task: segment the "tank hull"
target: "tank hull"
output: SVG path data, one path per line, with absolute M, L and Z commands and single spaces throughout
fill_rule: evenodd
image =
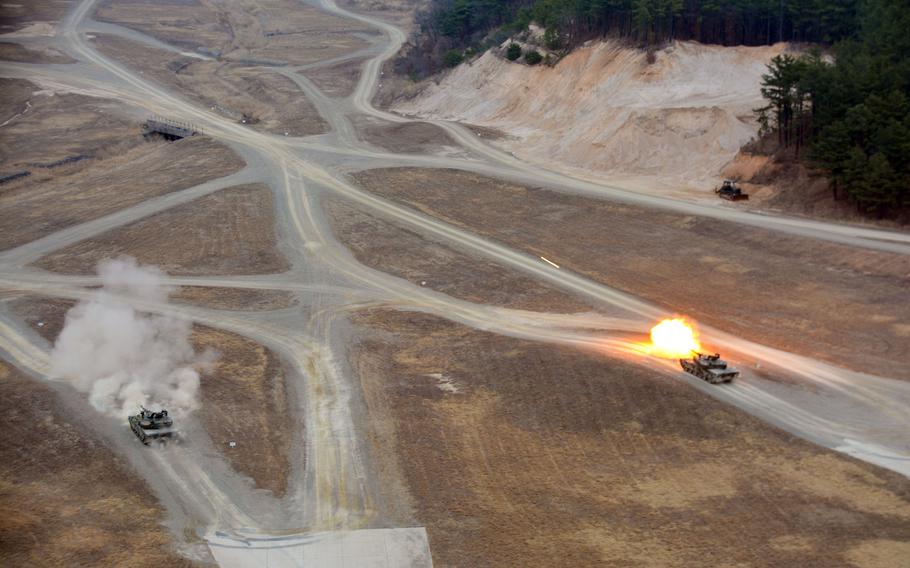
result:
M 690 359 L 680 359 L 679 361 L 682 368 L 687 372 L 711 384 L 720 384 L 732 382 L 739 375 L 738 371 L 729 370 L 725 369 L 721 372 L 714 372 L 710 369 L 699 365 Z
M 176 431 L 170 427 L 143 427 L 143 422 L 139 416 L 130 416 L 128 420 L 130 428 L 137 437 L 144 445 L 148 445 L 153 441 L 163 442 L 171 440 L 175 437 Z

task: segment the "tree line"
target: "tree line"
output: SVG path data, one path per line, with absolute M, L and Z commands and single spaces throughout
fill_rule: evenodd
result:
M 830 44 L 851 36 L 855 29 L 857 7 L 863 0 L 470 0 L 430 0 L 429 5 L 417 15 L 417 32 L 399 63 L 399 71 L 424 77 L 443 68 L 446 53 L 450 64 L 458 59 L 451 53 L 467 56 L 502 42 L 509 34 L 525 30 L 532 21 L 545 28 L 547 48 L 567 50 L 590 39 L 609 36 L 621 38 L 639 45 L 653 45 L 673 40 L 692 40 L 704 43 L 728 45 L 759 45 L 788 41 Z
M 763 77 L 762 93 L 768 105 L 756 110 L 764 132 L 776 135 L 780 144 L 825 173 L 836 197 L 847 196 L 861 210 L 883 216 L 904 214 L 910 206 L 910 32 L 910 0 L 863 0 L 858 6 L 855 35 L 836 44 L 827 58 L 816 50 L 800 57 L 784 54 L 773 59 Z

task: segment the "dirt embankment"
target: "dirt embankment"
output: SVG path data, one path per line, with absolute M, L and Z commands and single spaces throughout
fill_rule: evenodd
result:
M 143 264 L 154 264 L 171 275 L 265 274 L 288 270 L 289 264 L 278 249 L 271 190 L 262 183 L 228 188 L 103 234 L 95 238 L 82 241 L 46 256 L 35 263 L 38 267 L 57 272 L 83 274 L 94 274 L 98 261 L 126 254 L 136 258 Z
M 742 186 L 750 195 L 750 200 L 741 205 L 808 217 L 855 223 L 875 223 L 876 225 L 906 230 L 910 223 L 910 212 L 895 219 L 874 219 L 874 215 L 861 212 L 842 190 L 835 193 L 823 171 L 812 169 L 805 147 L 798 156 L 794 148 L 781 149 L 775 134 L 769 134 L 744 146 L 724 170 L 724 177 L 739 180 Z
M 324 204 L 330 216 L 334 234 L 354 255 L 358 261 L 370 267 L 408 280 L 414 283 L 467 301 L 528 310 L 561 311 L 568 313 L 593 311 L 592 306 L 565 293 L 482 258 L 473 258 L 431 238 L 414 232 L 368 214 L 342 202 L 331 201 Z
M 127 463 L 119 458 L 57 402 L 55 393 L 36 379 L 28 377 L 4 361 L 0 361 L 0 412 L 4 418 L 0 438 L 3 457 L 0 462 L 0 564 L 7 566 L 51 567 L 66 566 L 164 566 L 187 567 L 195 565 L 170 550 L 171 538 L 163 524 L 165 510 Z
M 294 424 L 290 412 L 284 369 L 278 357 L 260 344 L 236 334 L 196 324 L 190 339 L 198 352 L 210 348 L 220 355 L 213 370 L 202 375 L 200 386 L 200 407 L 196 412 L 214 444 L 236 471 L 250 477 L 258 487 L 269 490 L 280 497 L 286 491 L 289 472 L 290 432 L 300 432 L 301 425 Z M 8 305 L 13 312 L 49 342 L 53 343 L 63 328 L 66 313 L 75 303 L 71 300 L 31 296 L 10 300 Z M 236 442 L 234 449 L 229 446 L 230 440 Z
M 365 331 L 352 356 L 363 388 L 384 488 L 401 508 L 401 518 L 427 527 L 434 565 L 451 567 L 608 566 L 711 567 L 725 565 L 763 567 L 898 566 L 907 557 L 906 535 L 910 529 L 910 482 L 899 475 L 801 441 L 679 382 L 604 356 L 479 332 L 426 315 L 376 310 L 353 318 Z
M 613 42 L 597 42 L 574 51 L 554 67 L 517 65 L 489 53 L 450 72 L 438 85 L 431 84 L 415 99 L 397 104 L 394 110 L 415 115 L 459 120 L 504 131 L 515 138 L 497 143 L 521 158 L 557 170 L 609 179 L 611 183 L 645 191 L 677 192 L 689 189 L 691 195 L 708 195 L 723 167 L 757 131 L 752 109 L 761 106 L 760 83 L 767 61 L 785 49 L 783 45 L 768 47 L 722 47 L 679 42 L 657 52 L 657 61 L 649 65 L 645 52 Z
M 910 365 L 910 304 L 906 300 L 910 274 L 910 259 L 904 256 L 858 249 L 719 221 L 645 209 L 520 186 L 460 171 L 398 168 L 363 171 L 354 176 L 365 189 L 528 252 L 547 257 L 567 269 L 756 342 L 856 369 L 902 379 Z

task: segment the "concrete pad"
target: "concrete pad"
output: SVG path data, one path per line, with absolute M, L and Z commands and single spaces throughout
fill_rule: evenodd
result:
M 413 528 L 377 529 L 349 531 L 336 531 L 284 536 L 273 536 L 265 534 L 226 533 L 217 531 L 206 538 L 213 555 L 219 566 L 223 568 L 247 568 L 252 567 L 275 568 L 432 568 L 432 562 L 426 532 L 422 526 Z

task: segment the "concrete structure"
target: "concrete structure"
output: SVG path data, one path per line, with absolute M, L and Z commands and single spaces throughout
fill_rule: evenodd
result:
M 324 532 L 284 536 L 237 532 L 226 533 L 217 531 L 206 537 L 212 553 L 219 566 L 223 568 L 247 568 L 253 566 L 265 568 L 299 568 L 308 567 L 331 568 L 432 568 L 432 562 L 426 532 L 423 527 L 410 528 L 376 529 Z

